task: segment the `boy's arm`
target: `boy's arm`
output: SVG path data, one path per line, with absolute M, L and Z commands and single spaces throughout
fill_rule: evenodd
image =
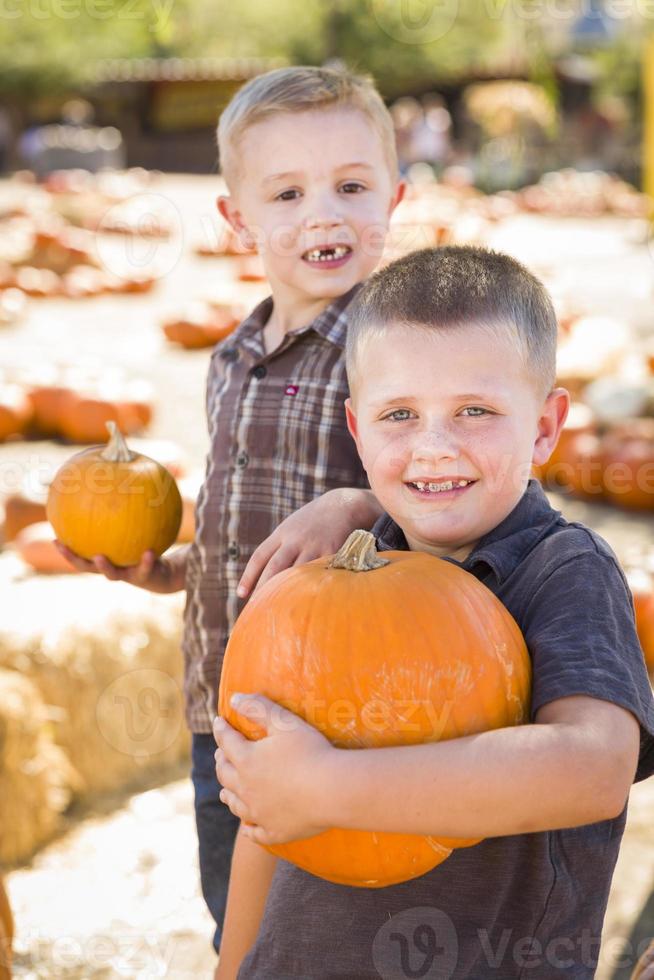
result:
M 281 523 L 269 537 L 257 547 L 246 566 L 238 586 L 239 598 L 246 598 L 257 585 L 262 585 L 274 575 L 291 566 L 305 563 L 321 556 L 335 553 L 341 546 L 352 531 L 358 528 L 369 529 L 384 512 L 370 489 L 343 488 L 329 491 L 300 508 Z
M 378 749 L 336 749 L 314 728 L 264 698 L 247 696 L 236 709 L 261 724 L 265 710 L 268 736 L 251 743 L 219 718 L 214 730 L 221 749 L 217 756 L 217 775 L 224 788 L 220 795 L 237 816 L 251 824 L 243 832 L 261 843 L 272 844 L 301 838 L 331 827 L 466 838 L 509 835 L 583 825 L 615 817 L 623 809 L 635 772 L 639 749 L 639 726 L 633 714 L 615 704 L 586 696 L 572 696 L 553 701 L 539 710 L 534 724 L 501 729 L 438 743 Z
M 106 556 L 98 555 L 89 560 L 82 558 L 57 540 L 55 544 L 60 552 L 77 571 L 103 574 L 110 581 L 123 581 L 156 593 L 170 593 L 182 590 L 185 586 L 186 568 L 190 545 L 185 545 L 175 549 L 170 555 L 159 557 L 151 550 L 145 552 L 137 565 L 122 567 L 114 565 Z
M 268 892 L 278 859 L 247 838 L 239 829 L 236 839 L 231 866 L 228 894 L 219 961 L 214 980 L 235 980 L 244 957 L 255 941 L 263 913 Z

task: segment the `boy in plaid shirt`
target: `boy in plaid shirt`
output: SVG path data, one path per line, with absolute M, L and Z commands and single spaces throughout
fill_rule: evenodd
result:
M 98 555 L 89 563 L 61 548 L 75 566 L 159 592 L 187 591 L 184 637 L 186 717 L 193 735 L 193 774 L 203 893 L 217 925 L 213 946 L 219 949 L 232 850 L 238 822 L 219 798 L 213 756 L 215 745 L 211 731 L 224 648 L 246 594 L 237 585 L 254 550 L 294 511 L 330 490 L 332 519 L 316 534 L 310 512 L 286 529 L 283 543 L 270 557 L 268 572 L 333 551 L 352 528 L 372 525 L 380 512 L 347 429 L 343 404 L 349 393 L 343 355 L 349 302 L 378 263 L 391 214 L 402 197 L 391 118 L 371 81 L 345 72 L 308 66 L 272 71 L 245 84 L 222 114 L 218 133 L 221 167 L 231 196 L 218 199 L 218 209 L 247 247 L 259 250 L 272 292 L 212 354 L 205 401 L 211 438 L 205 480 L 197 502 L 195 542 L 165 558 L 147 552 L 138 566 L 120 570 Z

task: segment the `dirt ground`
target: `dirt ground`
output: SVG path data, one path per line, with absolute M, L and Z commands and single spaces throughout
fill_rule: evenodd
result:
M 17 977 L 77 980 L 169 977 L 181 980 L 210 976 L 214 958 L 210 946 L 211 924 L 199 893 L 190 781 L 177 771 L 168 783 L 129 797 L 106 800 L 92 812 L 72 814 L 65 834 L 39 854 L 28 867 L 13 870 L 6 879 L 17 922 Z M 7 375 L 48 360 L 114 365 L 153 381 L 157 413 L 150 435 L 179 442 L 192 468 L 202 466 L 207 444 L 203 400 L 208 351 L 184 352 L 170 346 L 160 332 L 159 319 L 194 298 L 228 293 L 250 307 L 261 294 L 261 287 L 235 284 L 225 260 L 194 258 L 190 246 L 211 236 L 213 198 L 220 191 L 216 177 L 165 177 L 153 190 L 178 217 L 183 232 L 170 243 L 155 244 L 152 256 L 169 270 L 151 295 L 71 301 L 32 301 L 26 322 L 0 330 L 0 365 Z M 654 266 L 643 222 L 611 218 L 559 220 L 519 215 L 494 228 L 489 243 L 515 254 L 541 274 L 566 305 L 581 312 L 603 312 L 628 318 L 639 332 L 653 334 L 652 295 Z M 632 791 L 629 822 L 611 894 L 598 980 L 622 980 L 629 975 L 633 951 L 654 929 L 654 780 Z M 654 542 L 654 519 L 625 516 L 612 508 L 555 499 L 567 517 L 585 520 L 605 536 L 623 559 Z M 0 495 L 12 491 L 27 466 L 53 465 L 70 454 L 70 448 L 43 441 L 0 446 Z M 113 241 L 98 243 L 110 262 L 145 261 L 126 254 L 124 245 Z

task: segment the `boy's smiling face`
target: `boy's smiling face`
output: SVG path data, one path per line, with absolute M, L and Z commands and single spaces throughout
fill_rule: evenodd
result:
M 564 389 L 556 389 L 544 399 L 526 368 L 511 327 L 501 331 L 476 324 L 442 330 L 394 325 L 364 338 L 358 356 L 351 398 L 346 404 L 348 421 L 375 496 L 404 532 L 411 549 L 463 559 L 478 540 L 508 516 L 524 493 L 532 463 L 547 460 L 567 414 L 568 396 Z
M 305 297 L 314 300 L 335 298 L 348 292 L 356 283 L 368 277 L 378 263 L 391 214 L 403 193 L 392 173 L 379 132 L 359 109 L 330 108 L 296 113 L 278 113 L 249 127 L 238 142 L 239 171 L 230 198 L 219 198 L 219 210 L 246 242 L 258 246 L 276 301 L 294 303 Z

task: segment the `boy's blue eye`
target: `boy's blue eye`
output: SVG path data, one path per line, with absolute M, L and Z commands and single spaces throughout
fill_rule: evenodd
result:
M 300 193 L 294 189 L 290 189 L 284 191 L 277 195 L 276 200 L 288 201 L 293 200 Z
M 412 413 L 408 410 L 404 409 L 398 409 L 385 416 L 384 420 L 390 420 L 396 422 L 404 421 L 410 418 Z
M 483 415 L 490 414 L 487 409 L 479 406 L 469 406 L 464 409 L 463 410 L 462 414 L 466 412 L 471 413 L 470 417 L 480 417 Z

